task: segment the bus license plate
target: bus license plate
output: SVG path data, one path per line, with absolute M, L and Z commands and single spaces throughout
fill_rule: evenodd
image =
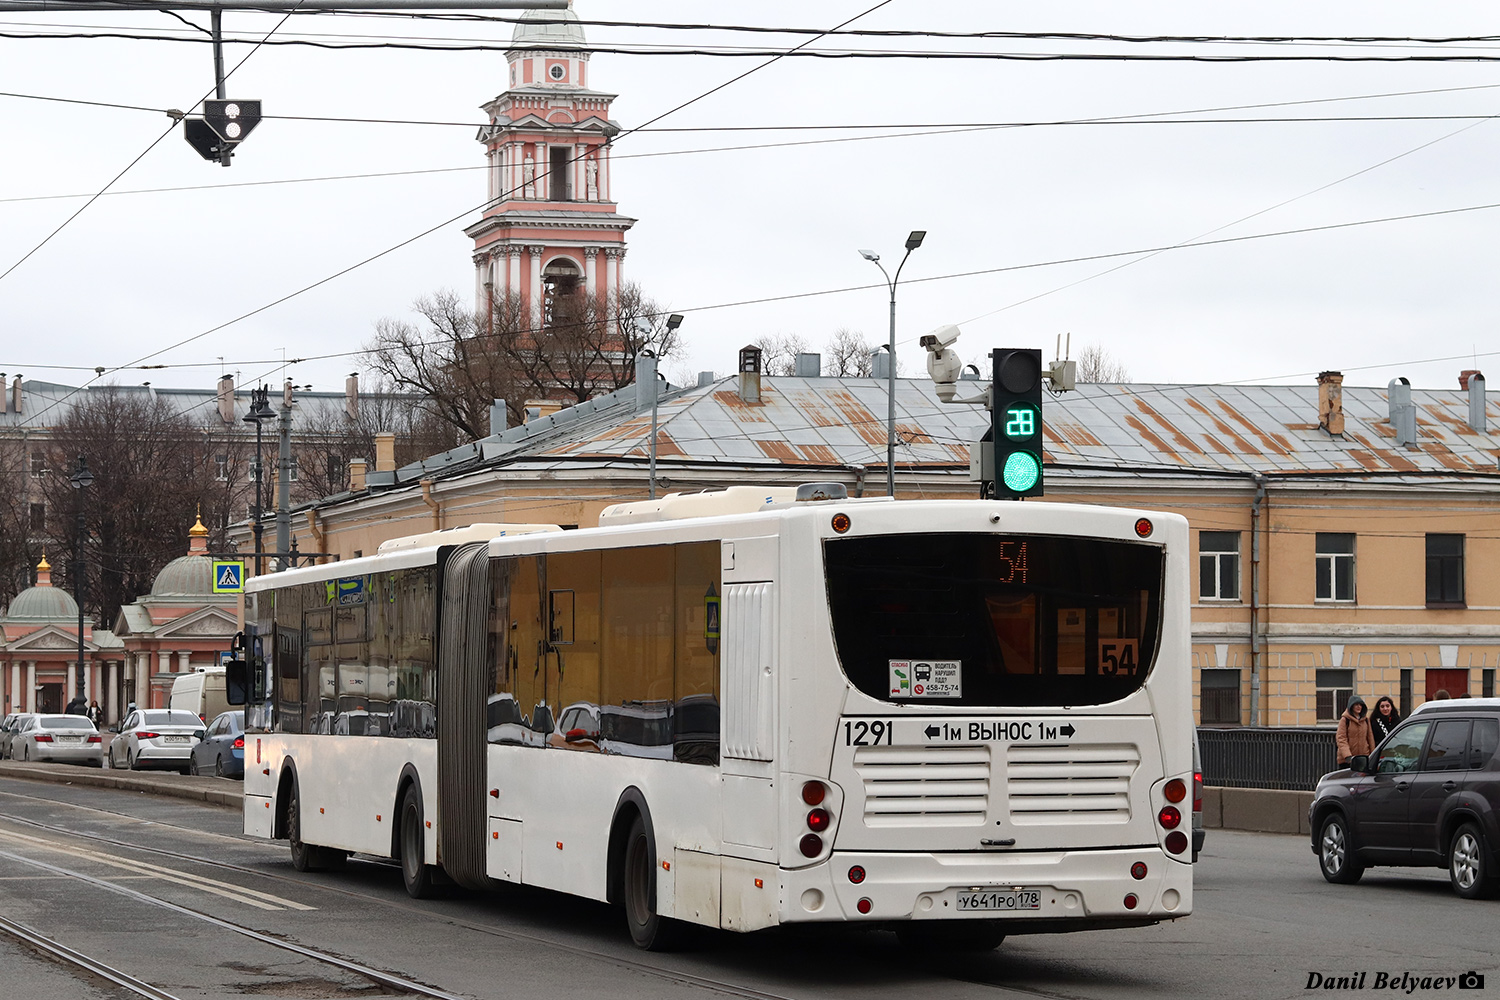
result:
M 987 911 L 1036 910 L 1040 908 L 1041 890 L 1024 889 L 1005 890 L 960 891 L 957 895 L 957 910 L 962 911 Z

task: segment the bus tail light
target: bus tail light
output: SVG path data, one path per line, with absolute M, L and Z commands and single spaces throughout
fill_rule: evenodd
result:
M 872 908 L 872 901 L 867 897 L 862 897 L 857 901 L 856 906 L 859 913 L 864 914 L 870 913 Z
M 1148 873 L 1147 865 L 1143 862 L 1138 861 L 1132 865 L 1130 871 L 1132 878 L 1139 880 L 1144 879 Z
M 1164 829 L 1173 830 L 1181 823 L 1181 813 L 1176 807 L 1169 805 L 1162 807 L 1158 815 L 1158 822 Z
M 809 829 L 815 832 L 821 832 L 827 829 L 831 822 L 831 815 L 827 810 L 820 808 L 814 808 L 807 815 L 806 821 Z
M 1188 844 L 1188 837 L 1181 831 L 1172 831 L 1165 839 L 1165 844 L 1168 851 L 1173 854 L 1181 854 L 1186 851 Z
M 810 806 L 817 806 L 823 802 L 827 791 L 822 782 L 816 781 L 806 781 L 802 787 L 801 792 L 803 801 Z
M 849 869 L 847 874 L 850 882 L 854 884 L 859 884 L 863 882 L 866 876 L 866 871 L 861 865 L 854 865 Z
M 823 842 L 821 838 L 815 834 L 810 833 L 802 837 L 799 843 L 799 847 L 802 853 L 805 857 L 812 858 L 818 857 L 822 852 L 823 848 Z
M 1138 904 L 1138 897 L 1132 893 L 1126 895 L 1124 898 L 1123 903 L 1126 909 L 1132 910 L 1136 908 Z
M 1180 803 L 1185 799 L 1187 791 L 1185 783 L 1180 779 L 1175 778 L 1168 781 L 1164 788 L 1164 794 L 1166 799 L 1172 803 Z

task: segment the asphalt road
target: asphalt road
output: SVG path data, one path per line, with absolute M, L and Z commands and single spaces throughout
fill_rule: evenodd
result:
M 237 811 L 114 790 L 0 779 L 0 914 L 178 997 L 358 997 L 411 995 L 312 956 L 291 954 L 273 943 L 287 940 L 463 997 L 541 1000 L 680 1000 L 737 996 L 760 1000 L 875 1000 L 1011 998 L 1308 997 L 1309 975 L 1366 977 L 1361 996 L 1483 996 L 1458 989 L 1375 990 L 1376 973 L 1449 976 L 1475 969 L 1500 992 L 1500 901 L 1467 902 L 1454 897 L 1442 871 L 1373 870 L 1355 887 L 1324 883 L 1305 838 L 1212 831 L 1196 871 L 1195 914 L 1154 928 L 1009 938 L 994 954 L 956 958 L 904 953 L 889 933 L 789 930 L 746 936 L 704 933 L 684 952 L 656 956 L 634 950 L 617 913 L 601 904 L 525 888 L 418 902 L 405 897 L 398 870 L 387 864 L 354 861 L 344 873 L 302 875 L 292 870 L 285 845 L 241 838 Z M 133 996 L 104 980 L 57 963 L 0 933 L 0 995 L 28 998 Z M 194 916 L 213 915 L 271 938 L 257 941 Z M 162 910 L 129 893 L 144 893 L 179 904 L 183 911 Z M 85 839 L 80 834 L 173 852 L 176 857 Z

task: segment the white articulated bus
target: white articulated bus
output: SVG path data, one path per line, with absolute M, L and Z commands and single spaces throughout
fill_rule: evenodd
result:
M 1005 935 L 1147 925 L 1191 912 L 1192 739 L 1186 522 L 1176 515 L 1040 502 L 848 500 L 839 489 L 739 488 L 609 508 L 597 528 L 564 532 L 536 525 L 459 529 L 388 545 L 376 556 L 256 578 L 246 588 L 246 660 L 231 665 L 247 688 L 245 832 L 289 841 L 299 870 L 337 864 L 352 852 L 400 859 L 408 891 L 423 896 L 440 874 L 469 888 L 517 882 L 622 904 L 636 943 L 662 948 L 682 922 L 743 931 L 796 922 L 861 921 L 927 947 L 991 948 Z

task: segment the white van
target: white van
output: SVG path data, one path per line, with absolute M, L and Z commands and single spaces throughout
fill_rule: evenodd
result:
M 168 708 L 189 710 L 205 722 L 230 709 L 225 694 L 225 667 L 215 667 L 198 667 L 191 673 L 181 675 L 175 680 L 170 694 Z

